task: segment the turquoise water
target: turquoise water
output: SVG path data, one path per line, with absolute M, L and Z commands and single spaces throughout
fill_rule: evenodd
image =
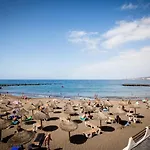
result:
M 14 95 L 20 95 L 23 93 L 28 96 L 33 97 L 46 97 L 44 96 L 61 97 L 88 97 L 93 98 L 95 94 L 98 94 L 98 96 L 103 97 L 150 97 L 150 87 L 126 87 L 121 85 L 124 83 L 143 83 L 150 84 L 150 81 L 142 80 L 0 80 L 0 83 L 10 84 L 11 83 L 49 83 L 50 85 L 29 86 L 17 86 L 3 87 L 0 91 L 2 93 L 8 92 Z

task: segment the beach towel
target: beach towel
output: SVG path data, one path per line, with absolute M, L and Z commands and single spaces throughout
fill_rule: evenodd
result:
M 29 121 L 32 120 L 32 116 L 31 116 L 26 119 L 25 120 L 25 121 Z
M 12 121 L 12 125 L 16 125 L 20 122 L 17 120 L 16 121 Z

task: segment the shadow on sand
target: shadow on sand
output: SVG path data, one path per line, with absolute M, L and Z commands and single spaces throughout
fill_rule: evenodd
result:
M 124 126 L 125 125 L 126 125 L 128 121 L 124 120 L 121 120 L 120 124 Z
M 57 149 L 53 149 L 56 150 L 62 150 L 64 148 L 55 148 Z
M 52 113 L 63 113 L 60 111 L 55 111 Z
M 47 121 L 58 120 L 60 118 L 58 117 L 52 117 L 46 120 Z
M 10 134 L 12 135 L 7 136 L 1 140 L 3 141 L 1 142 L 7 143 L 7 141 L 15 134 Z
M 74 144 L 82 144 L 86 142 L 87 140 L 87 139 L 84 135 L 80 134 L 76 134 L 78 135 L 74 135 L 70 137 L 70 142 Z
M 58 129 L 58 126 L 54 125 L 49 125 L 51 126 L 47 126 L 42 129 L 45 131 L 54 131 Z
M 70 115 L 72 116 L 79 116 L 79 114 L 77 113 L 73 114 Z
M 25 124 L 27 125 L 31 125 L 37 122 L 33 120 L 30 121 L 26 121 Z
M 138 116 L 137 114 L 137 118 L 144 118 L 144 116 L 139 114 Z
M 82 121 L 78 119 L 74 119 L 76 120 L 71 120 L 74 122 L 78 124 L 82 123 Z
M 102 126 L 101 129 L 103 131 L 108 132 L 112 132 L 116 129 L 110 126 Z

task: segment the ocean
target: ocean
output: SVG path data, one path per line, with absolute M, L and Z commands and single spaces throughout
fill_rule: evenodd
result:
M 0 93 L 5 93 L 7 92 L 13 95 L 19 96 L 23 94 L 29 97 L 45 97 L 52 96 L 50 97 L 70 98 L 77 98 L 81 97 L 94 98 L 95 93 L 96 94 L 100 97 L 106 97 L 110 98 L 114 97 L 121 98 L 130 98 L 128 97 L 136 98 L 140 98 L 149 97 L 150 99 L 150 87 L 139 87 L 133 86 L 135 87 L 127 86 L 123 86 L 121 85 L 126 83 L 141 84 L 150 84 L 150 80 L 0 80 L 0 84 L 8 84 L 15 83 L 13 84 L 28 83 L 47 83 L 50 85 L 43 85 L 23 86 L 10 86 L 4 87 L 0 89 Z

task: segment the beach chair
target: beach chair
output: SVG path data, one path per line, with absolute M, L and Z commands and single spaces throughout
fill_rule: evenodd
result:
M 88 127 L 93 128 L 97 128 L 99 127 L 95 125 L 88 121 L 85 121 L 85 126 Z
M 42 146 L 43 143 L 45 138 L 45 133 L 38 133 L 34 141 L 34 144 L 38 146 Z
M 93 128 L 89 130 L 82 133 L 84 134 L 86 138 L 92 138 L 92 137 L 101 133 L 101 129 L 99 128 Z

